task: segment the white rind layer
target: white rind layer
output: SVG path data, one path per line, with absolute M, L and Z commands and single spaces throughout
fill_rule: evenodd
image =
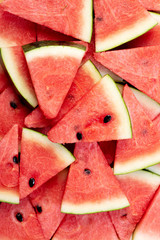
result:
M 133 235 L 132 240 L 159 240 L 160 238 L 159 239 L 160 236 L 153 235 L 153 233 L 150 234 L 138 231 L 138 228 Z
M 156 165 L 158 164 L 155 165 L 147 168 L 147 170 L 148 170 L 159 175 L 160 175 L 160 164 Z
M 101 76 L 99 72 L 95 66 L 92 62 L 93 61 L 89 60 L 83 65 L 82 66 L 82 67 L 86 73 L 90 76 L 91 76 L 95 83 L 97 83 L 101 78 Z
M 89 42 L 91 41 L 93 26 L 93 19 L 92 15 L 93 13 L 93 4 L 92 0 L 84 0 L 84 8 L 82 9 L 83 27 L 81 35 L 81 39 L 83 39 L 83 41 Z
M 151 16 L 147 16 L 146 18 L 136 22 L 134 25 L 130 26 L 130 28 L 126 28 L 118 31 L 113 34 L 109 34 L 105 39 L 96 41 L 96 52 L 100 52 L 108 50 L 116 47 L 123 44 L 124 43 L 136 38 L 136 37 L 140 36 L 151 29 L 156 25 L 157 25 L 157 21 L 153 18 Z
M 14 204 L 19 204 L 19 193 L 18 188 L 9 188 L 0 186 L 0 202 L 4 202 Z
M 109 211 L 121 209 L 129 206 L 129 202 L 128 202 L 127 198 L 123 197 L 123 198 L 120 197 L 118 198 L 107 200 L 103 200 L 95 202 L 89 202 L 89 201 L 84 203 L 78 204 L 71 203 L 69 202 L 62 201 L 61 210 L 61 212 L 65 213 L 76 214 L 88 214 L 92 213 Z

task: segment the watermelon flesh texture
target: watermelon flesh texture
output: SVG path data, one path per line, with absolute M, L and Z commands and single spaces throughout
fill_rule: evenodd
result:
M 139 0 L 140 3 L 148 10 L 156 11 L 160 11 L 160 1 L 158 0 Z
M 22 104 L 19 98 L 15 93 L 11 87 L 9 87 L 3 91 L 4 92 L 0 94 L 0 103 L 1 107 L 0 116 L 0 123 L 1 121 L 0 128 L 0 139 L 11 129 L 13 125 L 18 124 L 21 129 L 24 125 L 24 121 L 25 117 L 29 114 L 30 110 L 25 106 Z
M 61 211 L 65 213 L 78 214 L 83 214 L 99 212 L 109 211 L 126 207 L 129 205 L 128 201 L 121 189 L 117 180 L 113 174 L 112 170 L 108 164 L 106 159 L 102 152 L 97 143 L 76 143 L 74 154 L 76 161 L 71 165 L 64 194 L 61 207 Z
M 73 1 L 71 2 L 67 0 L 63 1 L 55 0 L 57 1 L 42 0 L 44 1 L 38 0 L 33 1 L 31 0 L 27 1 L 15 0 L 17 1 L 11 0 L 4 0 L 1 4 L 4 10 L 36 23 L 40 24 L 67 35 L 69 35 L 87 42 L 90 42 L 91 37 L 92 33 L 92 1 L 90 0 Z
M 4 11 L 0 5 L 0 33 L 1 31 L 0 40 L 0 47 L 6 47 L 19 46 L 33 42 L 37 41 L 36 40 L 36 31 L 35 24 L 31 22 L 14 15 Z
M 130 206 L 124 209 L 113 211 L 109 213 L 118 235 L 121 240 L 130 240 L 132 234 L 137 224 L 138 223 L 145 212 L 152 198 L 160 183 L 160 177 L 154 174 L 150 173 L 146 171 L 138 171 L 133 173 L 117 176 L 117 178 L 119 182 L 122 189 L 127 197 L 128 200 L 130 204 Z M 146 238 L 141 238 L 144 239 Z
M 118 238 L 112 224 L 109 216 L 107 212 L 103 213 L 99 213 L 86 215 L 71 215 L 67 214 L 63 220 L 57 231 L 53 237 L 52 240 L 75 240 L 90 239 L 95 240 L 99 239 L 108 240 L 112 239 L 113 240 L 118 240 Z
M 117 74 L 131 84 L 152 98 L 156 101 L 160 103 L 160 84 L 159 80 L 160 76 L 160 70 L 159 63 L 160 46 L 147 46 L 149 47 L 144 47 L 129 49 L 118 50 L 101 53 L 95 53 L 94 58 L 106 67 Z
M 21 153 L 20 176 L 19 182 L 20 186 L 20 199 L 25 198 L 29 194 L 35 190 L 40 186 L 72 163 L 75 159 L 71 153 L 67 149 L 61 145 L 50 142 L 46 136 L 38 132 L 28 129 L 24 128 L 22 132 L 21 149 Z M 34 180 L 34 184 L 29 184 L 31 179 L 32 183 Z
M 160 207 L 159 203 L 160 201 L 160 188 L 159 188 L 154 197 L 146 212 L 136 228 L 136 229 L 133 236 L 133 240 L 139 240 L 143 239 L 148 240 L 152 239 L 155 240 L 160 239 L 160 217 L 159 213 Z
M 50 140 L 54 142 L 65 143 L 72 143 L 82 141 L 87 142 L 102 141 L 106 141 L 120 139 L 129 138 L 132 136 L 129 116 L 125 105 L 119 91 L 114 82 L 108 74 L 92 87 L 92 89 L 81 98 L 74 108 L 73 108 L 49 131 L 48 136 Z M 105 124 L 105 117 L 111 119 Z M 67 129 L 65 128 L 67 123 Z
M 33 86 L 29 72 L 25 57 L 23 51 L 22 47 L 18 46 L 16 47 L 6 48 L 2 48 L 1 50 L 1 54 L 3 62 L 8 73 L 16 88 L 19 92 L 24 98 L 32 107 L 36 107 L 38 103 L 37 100 Z
M 85 52 L 85 47 L 71 43 L 68 45 L 61 42 L 59 46 L 57 42 L 40 42 L 37 47 L 32 48 L 33 45 L 27 46 L 26 47 L 25 55 L 31 76 L 32 80 L 40 107 L 44 114 L 48 118 L 52 118 L 56 117 L 67 94 L 75 76 L 80 64 Z M 41 79 L 41 81 L 38 80 Z
M 108 162 L 109 166 L 110 165 L 113 163 L 115 155 L 116 145 L 116 141 L 101 141 L 103 142 L 99 142 L 99 145 L 105 157 Z
M 1 65 L 0 66 L 0 93 L 2 93 L 6 88 L 10 86 L 10 82 Z
M 137 0 L 129 1 L 131 0 L 118 0 L 114 1 L 110 0 L 94 0 L 95 20 L 94 19 L 95 27 L 95 36 L 96 52 L 99 52 L 111 49 L 116 47 L 137 37 L 143 34 L 152 28 L 157 24 L 156 20 L 152 18 L 148 12 L 141 5 Z
M 143 110 L 143 109 L 131 90 L 126 84 L 123 91 L 123 97 L 126 103 L 131 118 L 133 134 L 133 138 L 119 141 L 117 143 L 114 166 L 114 174 L 123 174 L 142 169 L 149 166 L 153 165 L 159 162 L 160 137 L 160 133 L 157 128 L 149 118 Z
M 0 203 L 0 222 L 1 228 L 0 235 L 0 239 L 9 240 L 45 240 L 44 236 L 43 235 L 42 230 L 38 221 L 34 210 L 28 198 L 27 198 L 23 200 L 22 199 L 19 205 L 12 205 L 4 203 Z M 17 220 L 16 216 L 18 213 L 22 215 L 23 221 L 21 222 Z
M 55 232 L 59 225 L 65 215 L 65 214 L 61 213 L 60 209 L 61 207 L 61 203 L 65 187 L 67 175 L 68 173 L 68 169 L 65 169 L 57 175 L 45 183 L 31 194 L 29 196 L 31 200 L 31 202 L 34 208 L 37 209 L 37 205 L 39 207 L 37 211 L 37 217 L 39 221 L 43 231 L 43 233 L 46 239 L 51 239 L 51 238 Z M 38 212 L 39 208 L 43 212 Z

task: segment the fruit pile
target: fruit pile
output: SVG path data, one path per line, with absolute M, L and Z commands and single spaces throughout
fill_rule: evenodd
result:
M 88 239 L 113 240 L 160 240 L 160 137 L 160 13 L 160 0 L 82 0 L 76 1 L 72 0 L 0 0 L 0 50 L 1 54 L 0 71 L 0 187 L 0 240 L 84 240 Z

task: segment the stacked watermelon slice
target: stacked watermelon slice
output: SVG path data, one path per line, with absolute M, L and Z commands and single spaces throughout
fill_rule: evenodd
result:
M 1 54 L 0 71 L 0 208 L 0 240 L 84 240 L 88 239 L 97 240 L 125 240 L 160 239 L 160 220 L 158 212 L 160 208 L 160 82 L 160 32 L 160 1 L 140 0 L 81 0 L 77 1 L 73 0 L 56 1 L 42 0 L 0 0 L 0 50 Z

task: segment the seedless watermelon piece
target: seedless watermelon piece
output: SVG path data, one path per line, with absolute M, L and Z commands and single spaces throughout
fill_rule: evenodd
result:
M 50 142 L 46 136 L 38 132 L 28 129 L 24 128 L 22 132 L 21 149 L 21 153 L 20 176 L 20 181 L 19 179 L 20 187 L 20 197 L 23 198 L 25 197 L 36 189 L 52 177 L 72 163 L 75 159 L 73 155 L 64 147 L 62 145 Z
M 157 192 L 143 217 L 140 222 L 136 228 L 136 229 L 133 236 L 133 240 L 141 240 L 143 239 L 148 240 L 153 239 L 151 240 L 156 240 L 160 239 L 160 217 L 159 213 L 160 209 L 160 203 L 159 205 L 160 199 L 160 187 Z
M 65 215 L 65 214 L 61 213 L 60 208 L 61 210 L 61 203 L 65 187 L 67 175 L 68 173 L 68 169 L 65 169 L 57 175 L 44 184 L 36 190 L 29 196 L 32 204 L 36 210 L 37 214 L 37 217 L 39 221 L 43 231 L 43 233 L 46 239 L 51 239 L 51 238 L 55 232 L 59 225 Z
M 36 33 L 35 24 L 31 22 L 14 15 L 4 11 L 3 10 L 1 5 L 0 7 L 0 47 L 6 47 L 19 46 L 33 42 L 37 41 L 36 40 Z
M 6 88 L 10 86 L 10 83 L 8 78 L 3 69 L 1 65 L 0 66 L 0 93 L 2 93 Z
M 146 171 L 138 171 L 136 172 L 124 175 L 116 176 L 119 181 L 120 185 L 122 189 L 126 195 L 128 200 L 129 200 L 130 206 L 124 209 L 120 210 L 113 211 L 109 213 L 118 235 L 121 240 L 130 240 L 130 238 L 137 224 L 138 223 L 145 212 L 148 206 L 148 205 L 156 191 L 160 183 L 160 177 L 156 175 Z M 146 238 L 140 238 L 142 239 L 140 240 L 144 239 Z
M 144 111 L 142 107 L 132 92 L 126 84 L 123 91 L 123 97 L 126 103 L 131 118 L 133 134 L 133 138 L 119 141 L 117 143 L 114 166 L 114 174 L 123 174 L 131 172 L 142 169 L 160 162 L 159 156 L 160 154 L 160 133 Z
M 78 1 L 74 0 L 73 1 L 67 0 L 62 1 L 60 0 L 48 1 L 50 0 L 34 0 L 34 2 L 31 0 L 26 1 L 16 0 L 4 0 L 1 4 L 4 10 L 21 17 L 45 26 L 55 30 L 82 40 L 90 43 L 92 32 L 92 0 L 82 0 Z
M 96 52 L 99 52 L 111 49 L 116 47 L 137 37 L 143 34 L 152 28 L 157 24 L 157 21 L 153 18 L 150 15 L 141 5 L 138 0 L 118 0 L 114 1 L 110 0 L 94 0 L 95 20 L 95 32 L 96 48 Z
M 156 11 L 160 11 L 160 1 L 158 0 L 139 0 L 142 5 L 148 10 Z
M 152 98 L 156 101 L 160 103 L 160 81 L 159 83 L 160 73 L 160 46 L 149 46 L 147 47 L 143 47 L 128 49 L 109 51 L 102 53 L 96 53 L 94 56 L 96 59 L 98 61 L 106 67 L 117 74 L 121 77 Z
M 12 205 L 4 203 L 0 203 L 0 222 L 1 228 L 0 235 L 0 239 L 5 240 L 45 240 L 44 236 L 43 235 L 42 230 L 38 221 L 36 215 L 32 206 L 28 199 L 27 198 L 23 200 L 22 199 L 19 205 Z
M 112 224 L 109 216 L 107 212 L 103 213 L 99 213 L 87 215 L 71 215 L 67 214 L 63 220 L 60 226 L 55 234 L 52 239 L 53 240 L 75 240 L 90 239 L 94 240 L 101 239 L 106 240 L 110 239 L 114 240 L 118 240 L 118 238 Z
M 55 42 L 49 41 L 51 42 L 40 42 L 36 44 L 32 44 L 24 47 L 25 54 L 32 80 L 35 90 L 40 107 L 44 114 L 48 118 L 54 118 L 58 113 L 70 87 L 78 69 L 85 52 L 85 48 L 84 46 L 72 43 L 67 43 Z
M 132 133 L 129 115 L 126 107 L 119 91 L 115 83 L 109 75 L 105 75 L 98 83 L 94 85 L 92 89 L 87 93 L 84 96 L 77 104 L 74 108 L 73 108 L 49 131 L 48 136 L 50 140 L 54 142 L 67 143 L 71 143 L 81 141 L 89 142 L 100 141 L 104 141 L 120 139 L 130 138 L 132 137 Z
M 61 211 L 65 213 L 78 214 L 85 214 L 97 212 L 112 211 L 110 210 L 120 209 L 129 206 L 129 203 L 127 199 L 121 189 L 118 182 L 113 174 L 112 170 L 109 165 L 97 143 L 76 143 L 74 154 L 76 161 L 72 164 L 70 168 L 66 186 L 65 191 L 62 202 Z
M 36 107 L 38 103 L 32 83 L 28 68 L 25 57 L 23 52 L 22 47 L 13 47 L 11 48 L 2 48 L 1 50 L 1 54 L 3 62 L 9 75 L 15 86 L 19 92 L 26 100 L 31 106 Z

